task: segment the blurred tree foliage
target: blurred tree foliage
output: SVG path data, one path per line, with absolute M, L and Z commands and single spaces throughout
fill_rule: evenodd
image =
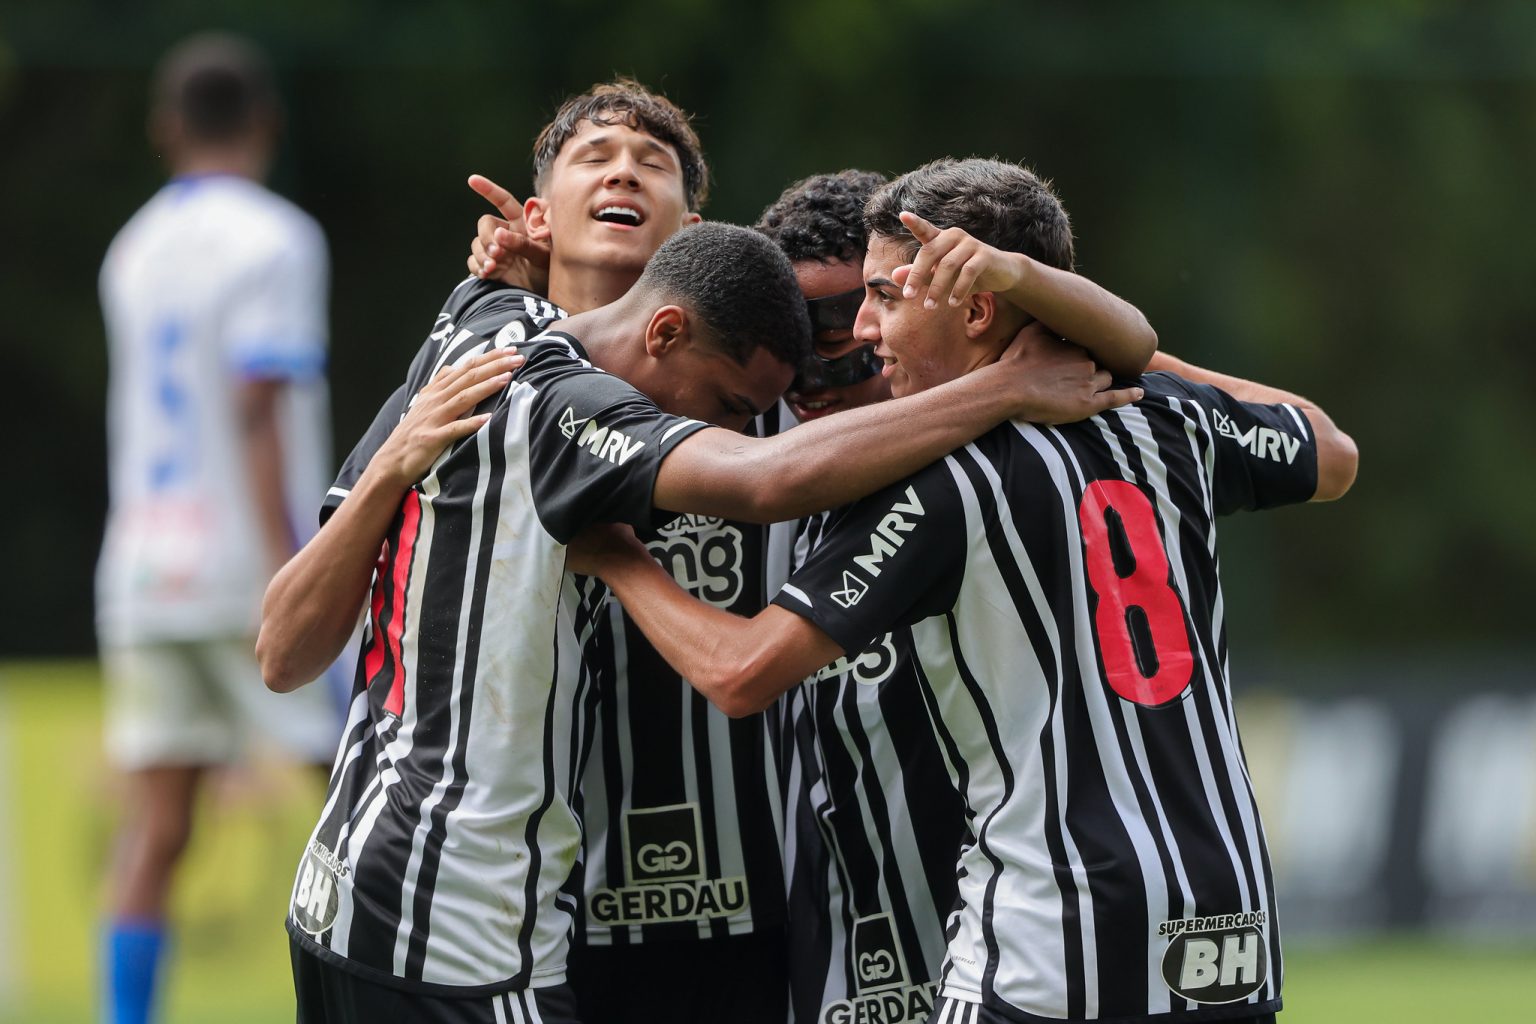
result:
M 617 73 L 632 73 L 694 111 L 717 178 L 709 216 L 746 223 L 793 178 L 856 165 L 897 173 L 938 155 L 989 154 L 1027 161 L 1055 180 L 1075 220 L 1084 272 L 1139 304 L 1170 352 L 1313 396 L 1361 443 L 1361 481 L 1343 504 L 1232 520 L 1223 533 L 1233 641 L 1243 656 L 1283 657 L 1298 650 L 1367 657 L 1531 648 L 1522 580 L 1536 570 L 1536 441 L 1529 423 L 1536 303 L 1528 232 L 1536 220 L 1536 4 L 1417 0 L 1065 5 L 971 0 L 798 0 L 727 8 L 700 0 L 575 0 L 529 4 L 228 0 L 2 2 L 0 19 L 0 369 L 12 392 L 1 413 L 12 453 L 3 533 L 11 581 L 0 597 L 0 654 L 89 649 L 90 579 L 104 506 L 104 355 L 94 278 L 110 235 L 159 184 L 163 169 L 142 138 L 147 72 L 164 47 L 189 30 L 214 25 L 248 31 L 272 50 L 289 104 L 289 138 L 274 184 L 321 219 L 334 247 L 333 383 L 339 451 L 347 449 L 395 382 L 460 269 L 480 203 L 461 183 L 474 170 L 526 191 L 528 144 L 561 96 Z

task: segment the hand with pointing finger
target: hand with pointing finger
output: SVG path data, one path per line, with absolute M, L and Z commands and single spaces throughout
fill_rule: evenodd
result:
M 477 221 L 477 235 L 471 245 L 471 253 L 466 262 L 471 274 L 485 280 L 496 280 L 543 294 L 547 292 L 550 251 L 548 244 L 530 238 L 525 224 L 522 205 L 514 195 L 484 176 L 476 174 L 468 178 L 469 187 L 497 208 L 502 216 L 484 215 Z
M 923 306 L 933 310 L 944 299 L 953 307 L 977 292 L 1006 293 L 1019 285 L 1028 270 L 1028 257 L 1020 253 L 1002 251 L 984 243 L 958 227 L 940 229 L 916 214 L 903 211 L 899 217 L 921 246 L 912 263 L 895 271 L 892 280 L 903 287 L 903 297 L 910 299 L 924 293 Z

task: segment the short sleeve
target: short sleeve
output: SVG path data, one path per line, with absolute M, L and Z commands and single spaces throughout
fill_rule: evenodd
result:
M 944 461 L 831 515 L 808 558 L 775 597 L 773 603 L 812 621 L 850 655 L 865 649 L 877 636 L 951 609 L 958 596 L 968 549 L 965 514 L 954 480 Z
M 651 526 L 655 479 L 664 458 L 677 444 L 708 426 L 702 422 L 666 414 L 626 382 L 580 361 L 552 375 L 531 359 L 518 378 L 533 383 L 539 389 L 531 408 L 528 439 L 532 494 L 541 521 L 554 539 L 565 544 L 585 526 L 599 522 L 624 522 L 643 530 Z
M 1210 430 L 1210 466 L 1214 507 L 1217 515 L 1307 502 L 1317 490 L 1317 452 L 1315 435 L 1303 411 L 1290 403 L 1262 404 L 1244 402 L 1213 386 L 1189 382 L 1170 374 L 1156 374 L 1169 388 L 1170 395 L 1180 393 L 1198 407 Z
M 326 364 L 329 271 L 325 240 L 317 225 L 307 220 L 244 275 L 239 288 L 231 295 L 224 325 L 232 368 L 239 376 L 256 379 L 314 379 L 323 375 Z
M 407 406 L 407 387 L 401 384 L 385 401 L 364 434 L 344 461 L 333 484 L 323 499 L 319 514 L 320 524 L 324 524 L 347 497 L 369 463 L 403 416 Z

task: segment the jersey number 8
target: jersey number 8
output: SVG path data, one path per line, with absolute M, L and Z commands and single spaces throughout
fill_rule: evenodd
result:
M 1169 584 L 1169 563 L 1151 503 L 1143 492 L 1126 481 L 1096 481 L 1089 484 L 1080 503 L 1079 515 L 1088 581 L 1098 600 L 1093 623 L 1108 684 L 1120 697 L 1143 706 L 1158 706 L 1180 697 L 1190 682 L 1194 669 L 1183 603 Z

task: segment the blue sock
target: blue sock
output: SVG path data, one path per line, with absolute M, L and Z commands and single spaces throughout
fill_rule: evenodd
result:
M 105 1019 L 110 1024 L 148 1024 L 156 986 L 159 965 L 165 944 L 166 930 L 163 921 L 121 919 L 110 922 L 105 941 L 106 975 Z

